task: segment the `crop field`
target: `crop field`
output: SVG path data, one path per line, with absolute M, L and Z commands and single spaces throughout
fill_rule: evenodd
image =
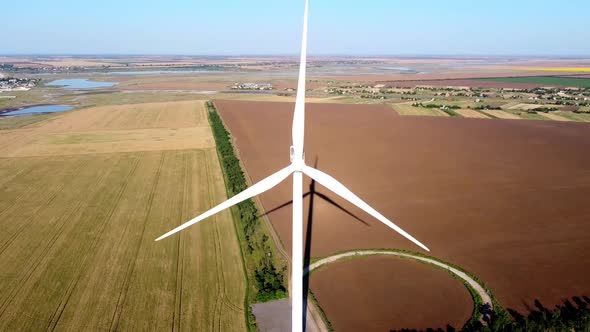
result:
M 528 77 L 503 77 L 485 78 L 479 79 L 483 81 L 503 83 L 531 84 L 545 86 L 558 86 L 569 87 L 590 88 L 590 79 L 584 78 L 569 77 L 547 76 L 530 76 Z
M 53 155 L 8 157 L 5 150 L 0 150 L 0 274 L 0 331 L 69 330 L 200 330 L 221 331 L 246 329 L 244 306 L 246 287 L 241 255 L 230 212 L 226 211 L 167 240 L 154 242 L 155 238 L 226 198 L 224 182 L 214 145 L 185 149 L 163 148 L 146 152 L 139 146 L 123 153 L 108 152 L 106 147 L 94 153 L 75 151 Z M 147 145 L 158 138 L 144 135 L 144 128 L 135 133 L 129 128 L 174 126 L 168 116 L 175 119 L 177 127 L 205 126 L 206 120 L 202 103 L 194 102 L 189 105 L 162 105 L 161 111 L 146 104 L 147 116 L 134 106 L 124 109 L 98 110 L 103 116 L 94 116 L 91 109 L 71 112 L 22 129 L 5 131 L 14 136 L 12 142 L 19 141 L 19 133 L 43 141 L 55 139 L 53 128 L 59 128 L 61 140 L 69 141 L 74 134 L 76 144 L 94 144 L 98 137 L 79 135 L 101 129 L 104 137 L 132 136 Z M 182 138 L 212 142 L 211 132 L 202 131 Z M 189 121 L 175 116 L 175 109 L 189 117 Z M 122 114 L 138 119 L 136 126 Z M 34 141 L 20 146 L 24 150 L 38 142 Z M 152 112 L 166 114 L 154 119 Z M 88 117 L 80 116 L 89 111 Z
M 457 265 L 474 274 L 488 286 L 503 306 L 527 314 L 535 299 L 550 309 L 565 299 L 590 293 L 590 258 L 586 254 L 590 249 L 590 205 L 586 204 L 590 189 L 589 124 L 542 121 L 482 121 L 478 119 L 398 116 L 388 105 L 349 105 L 309 104 L 306 125 L 306 157 L 308 163 L 328 172 L 400 226 L 430 247 L 432 255 Z M 293 104 L 284 104 L 219 100 L 215 103 L 228 128 L 232 132 L 249 176 L 256 182 L 289 163 L 290 132 Z M 325 199 L 316 199 L 314 205 L 311 257 L 323 257 L 350 249 L 395 248 L 418 251 L 412 244 L 319 185 L 315 189 L 357 217 L 353 217 Z M 291 182 L 287 182 L 261 196 L 261 201 L 286 248 L 291 248 L 291 210 L 289 206 L 273 210 L 291 201 Z M 418 307 L 425 302 L 400 288 L 391 301 L 401 301 L 409 307 Z M 370 283 L 358 285 L 369 293 L 394 287 L 390 284 Z M 325 304 L 330 290 L 315 287 L 312 291 L 326 294 L 320 304 L 327 313 L 338 309 Z M 337 316 L 328 317 L 334 324 L 355 318 L 355 311 L 347 310 L 347 317 Z M 338 306 L 356 307 L 356 303 L 347 297 L 337 297 Z M 463 306 L 460 293 L 448 297 L 448 303 Z M 422 284 L 426 290 L 437 292 L 430 285 Z M 445 317 L 455 322 L 462 315 Z M 304 193 L 311 182 L 306 178 Z M 335 275 L 332 284 L 342 281 Z M 434 319 L 424 324 L 438 324 Z M 391 316 L 378 316 L 386 321 Z M 361 273 L 351 268 L 350 273 Z
M 315 296 L 326 312 L 327 317 L 342 317 L 333 321 L 334 331 L 381 331 L 400 330 L 406 328 L 422 330 L 434 327 L 461 326 L 470 318 L 473 308 L 473 302 L 469 293 L 465 287 L 448 273 L 417 262 L 398 258 L 373 256 L 362 259 L 354 259 L 335 263 L 313 272 L 311 284 Z M 355 315 L 350 315 L 350 303 L 355 303 Z M 382 287 L 351 287 L 351 285 L 374 285 Z M 420 299 L 420 301 L 408 301 L 406 297 Z M 401 293 L 405 297 L 400 301 Z M 449 303 L 449 299 L 453 299 L 453 303 Z
M 507 111 L 495 110 L 482 110 L 483 113 L 488 114 L 497 118 L 504 119 L 520 119 L 522 118 L 512 113 L 506 112 Z
M 456 110 L 453 110 L 461 116 L 467 118 L 476 118 L 489 119 L 490 117 L 482 113 L 475 110 L 469 109 L 460 109 Z
M 545 121 L 549 119 L 543 116 L 539 114 L 541 113 L 529 113 L 525 111 L 513 110 L 506 110 L 508 111 L 503 111 L 507 114 L 509 114 L 509 116 L 513 116 L 518 117 L 525 120 L 541 120 Z
M 588 108 L 581 108 L 582 110 L 586 110 L 586 113 L 580 113 L 568 112 L 558 111 L 554 113 L 562 117 L 570 119 L 574 121 L 586 122 L 590 122 L 590 109 Z
M 34 123 L 42 121 L 55 115 L 52 114 L 48 114 L 46 115 L 39 115 L 20 117 L 6 117 L 0 118 L 0 130 L 12 129 L 16 129 L 33 124 Z
M 407 104 L 396 104 L 392 105 L 394 109 L 398 114 L 406 116 L 432 116 L 447 117 L 448 114 L 438 109 L 428 108 L 415 107 Z
M 207 80 L 201 80 L 197 78 L 187 77 L 153 77 L 140 79 L 136 79 L 123 82 L 120 86 L 114 87 L 117 90 L 121 89 L 130 90 L 158 91 L 167 90 L 181 90 L 188 91 L 192 90 L 205 91 L 212 91 L 227 90 L 232 83 L 231 81 L 212 81 L 210 76 Z
M 586 122 L 590 122 L 590 112 L 584 113 L 577 113 L 569 112 L 557 111 L 559 112 L 554 112 L 558 115 L 563 117 L 568 118 L 574 121 Z
M 197 101 L 189 102 L 159 103 L 106 106 L 86 109 L 52 116 L 47 120 L 21 129 L 0 131 L 0 155 L 7 157 L 40 156 L 119 152 L 201 149 L 213 148 L 215 145 L 206 119 L 202 111 L 202 102 Z
M 511 110 L 533 110 L 537 108 L 546 107 L 554 107 L 554 105 L 546 105 L 532 104 L 520 103 L 516 103 L 518 104 L 510 105 L 507 108 Z
M 565 117 L 551 113 L 544 113 L 540 112 L 538 114 L 548 119 L 548 120 L 561 121 L 573 121 Z
M 157 103 L 147 103 L 124 105 L 104 106 L 86 109 L 82 112 L 71 112 L 66 116 L 55 119 L 46 124 L 43 130 L 48 132 L 52 132 L 92 130 L 110 130 L 133 129 L 160 128 L 189 128 L 201 125 L 206 125 L 207 121 L 205 115 L 199 107 L 194 107 L 201 102 L 189 101 L 181 102 Z

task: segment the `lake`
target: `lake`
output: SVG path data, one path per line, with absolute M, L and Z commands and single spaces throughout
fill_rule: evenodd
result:
M 147 70 L 143 71 L 119 71 L 105 72 L 102 74 L 123 75 L 159 75 L 168 74 L 172 75 L 177 74 L 194 74 L 213 73 L 217 73 L 222 71 L 195 70 Z
M 39 106 L 32 106 L 0 114 L 3 116 L 21 116 L 35 114 L 41 114 L 50 113 L 61 112 L 73 109 L 73 106 L 61 105 L 43 105 Z
M 45 85 L 50 86 L 56 86 L 63 87 L 67 89 L 90 89 L 105 88 L 114 86 L 118 84 L 117 82 L 101 82 L 91 81 L 87 79 L 61 79 L 55 80 L 50 82 Z

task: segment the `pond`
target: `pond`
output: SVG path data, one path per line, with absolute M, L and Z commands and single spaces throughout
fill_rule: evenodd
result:
M 73 109 L 73 106 L 61 105 L 42 105 L 38 106 L 30 106 L 0 114 L 3 116 L 21 116 L 35 114 L 40 114 L 60 112 L 67 111 Z
M 67 89 L 93 89 L 110 87 L 114 86 L 118 84 L 117 82 L 101 82 L 91 81 L 87 79 L 61 79 L 55 80 L 50 82 L 45 85 L 50 86 L 56 86 L 63 87 Z

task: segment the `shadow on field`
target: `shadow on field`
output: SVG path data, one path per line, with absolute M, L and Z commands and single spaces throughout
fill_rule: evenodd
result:
M 363 223 L 365 226 L 369 226 L 369 224 L 327 196 L 321 193 L 316 191 L 316 182 L 312 179 L 309 187 L 309 191 L 304 194 L 303 197 L 309 197 L 309 202 L 305 242 L 304 253 L 304 270 L 307 271 L 309 267 L 311 259 L 311 250 L 313 222 L 313 217 L 314 203 L 316 196 L 349 215 L 359 222 Z M 304 273 L 303 282 L 303 306 L 304 304 L 303 313 L 303 326 L 306 327 L 307 319 L 307 303 L 309 291 L 309 273 Z M 286 207 L 292 204 L 292 200 L 291 200 L 274 208 L 259 216 L 260 217 L 266 216 L 276 211 Z M 314 163 L 314 168 L 317 168 L 318 162 L 318 157 L 316 156 Z

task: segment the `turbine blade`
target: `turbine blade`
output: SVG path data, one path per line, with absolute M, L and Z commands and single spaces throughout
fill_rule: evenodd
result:
M 305 112 L 306 77 L 307 49 L 308 21 L 308 15 L 309 1 L 306 0 L 305 7 L 302 40 L 299 71 L 297 91 L 292 130 L 292 139 L 294 158 L 303 158 L 304 136 Z
M 420 247 L 427 251 L 431 251 L 427 247 L 417 240 L 412 236 L 396 225 L 366 203 L 347 188 L 345 186 L 329 175 L 311 167 L 305 165 L 303 172 L 327 188 L 374 217 L 383 223 Z
M 174 229 L 156 239 L 158 241 L 178 232 L 203 220 L 221 211 L 252 197 L 260 194 L 272 188 L 281 182 L 293 172 L 291 165 L 281 170 L 255 184 L 238 194 L 200 215 Z

